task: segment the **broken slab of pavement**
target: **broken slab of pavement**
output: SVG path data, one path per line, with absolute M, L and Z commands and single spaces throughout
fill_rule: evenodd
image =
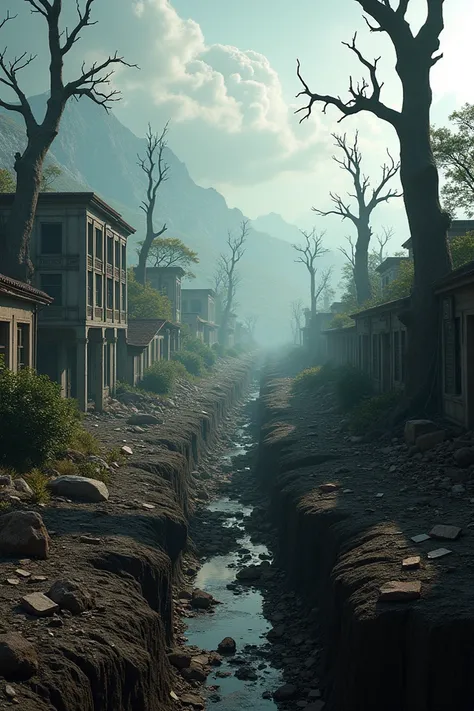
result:
M 317 394 L 292 396 L 286 365 L 276 359 L 268 364 L 261 383 L 261 428 L 258 475 L 270 498 L 272 517 L 279 532 L 279 564 L 286 569 L 295 588 L 304 593 L 321 612 L 322 634 L 326 649 L 323 674 L 326 707 L 340 711 L 437 711 L 474 707 L 471 676 L 466 664 L 466 649 L 471 649 L 474 632 L 474 588 L 472 578 L 473 555 L 471 533 L 472 505 L 469 501 L 469 481 L 465 496 L 458 496 L 446 481 L 455 465 L 454 446 L 439 435 L 437 448 L 410 460 L 402 431 L 396 442 L 353 442 L 343 429 L 330 386 L 323 387 Z M 448 535 L 450 554 L 430 561 L 427 554 L 442 544 L 429 536 L 415 544 L 410 538 L 445 525 L 460 527 L 464 535 L 448 527 L 433 531 Z M 419 422 L 407 438 L 413 440 L 439 430 L 432 423 Z M 403 560 L 419 556 L 421 564 L 406 570 L 402 566 Z M 339 487 L 329 495 L 321 490 L 321 485 L 336 481 Z M 381 590 L 385 590 L 385 601 L 380 601 Z

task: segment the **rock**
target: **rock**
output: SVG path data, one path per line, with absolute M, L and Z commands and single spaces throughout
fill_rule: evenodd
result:
M 69 450 L 66 450 L 66 456 L 72 461 L 77 463 L 85 461 L 86 457 L 87 456 L 83 453 L 79 451 L 71 449 L 67 449 Z
M 47 579 L 47 577 L 42 575 L 32 575 L 29 579 L 29 583 L 41 583 L 46 581 Z
M 249 582 L 257 580 L 261 577 L 262 571 L 261 566 L 257 565 L 251 565 L 239 571 L 236 576 L 237 579 L 243 582 Z
M 255 670 L 251 666 L 247 665 L 242 665 L 235 673 L 235 677 L 241 680 L 257 680 L 258 676 Z
M 84 477 L 72 475 L 67 475 L 55 478 L 50 482 L 49 486 L 53 494 L 57 496 L 62 496 L 77 502 L 95 503 L 107 501 L 109 497 L 109 493 L 105 484 L 101 481 Z
M 410 420 L 405 423 L 404 436 L 406 444 L 410 446 L 415 444 L 418 438 L 423 435 L 436 431 L 436 426 L 431 420 Z
M 171 665 L 180 670 L 186 668 L 190 666 L 192 660 L 192 656 L 187 652 L 177 650 L 168 654 L 168 659 Z
M 203 666 L 194 660 L 192 660 L 189 666 L 181 669 L 181 676 L 188 681 L 196 681 L 200 683 L 204 683 L 207 678 L 207 674 L 205 671 Z
M 464 494 L 466 490 L 464 486 L 461 484 L 456 484 L 451 487 L 451 490 L 452 494 L 456 495 L 460 495 Z
M 439 524 L 434 526 L 429 535 L 433 538 L 441 540 L 456 540 L 459 536 L 461 532 L 461 528 L 456 526 Z
M 277 689 L 273 694 L 273 699 L 278 702 L 283 701 L 289 701 L 295 698 L 298 692 L 297 687 L 291 684 L 286 684 Z
M 430 450 L 434 448 L 443 442 L 445 438 L 445 432 L 442 430 L 437 430 L 420 435 L 417 437 L 415 442 L 416 446 L 420 452 L 425 452 Z
M 379 595 L 379 602 L 406 602 L 419 599 L 421 595 L 421 581 L 406 582 L 404 581 L 389 581 L 380 588 Z
M 308 699 L 312 701 L 315 700 L 317 700 L 321 698 L 321 692 L 319 689 L 315 689 L 308 692 Z
M 45 617 L 50 616 L 59 610 L 59 605 L 42 593 L 35 592 L 27 595 L 22 598 L 21 601 L 22 606 L 28 613 L 38 617 Z
M 208 661 L 211 666 L 221 666 L 222 664 L 222 657 L 216 652 L 211 652 L 209 656 Z
M 325 705 L 323 701 L 316 701 L 306 706 L 306 711 L 322 711 L 325 707 Z
M 236 643 L 234 639 L 230 637 L 226 637 L 219 643 L 218 647 L 218 651 L 222 654 L 235 654 L 236 650 Z
M 16 632 L 8 632 L 10 633 L 0 635 L 0 665 L 1 675 L 7 680 L 26 680 L 32 677 L 38 671 L 38 657 L 34 645 Z
M 162 424 L 163 424 L 163 420 L 159 418 L 152 414 L 142 413 L 137 413 L 130 416 L 127 420 L 127 424 L 132 425 Z
M 61 609 L 67 610 L 73 614 L 79 614 L 94 607 L 94 597 L 79 584 L 70 580 L 59 580 L 54 583 L 48 592 L 47 595 L 51 600 L 58 604 Z
M 14 480 L 14 488 L 18 491 L 27 495 L 31 497 L 34 495 L 32 490 L 26 481 L 22 478 L 18 478 Z
M 419 534 L 412 537 L 411 538 L 412 541 L 416 543 L 420 543 L 430 540 L 430 536 L 426 534 Z
M 452 551 L 448 549 L 444 548 L 440 548 L 428 552 L 427 557 L 429 560 L 440 558 L 445 556 L 451 553 Z
M 408 557 L 402 560 L 402 568 L 407 570 L 420 568 L 421 562 L 421 557 L 419 556 L 411 556 L 413 557 Z
M 6 697 L 12 699 L 16 698 L 17 694 L 15 690 L 11 685 L 7 684 L 5 687 L 4 692 Z
M 16 511 L 0 516 L 0 555 L 27 556 L 35 557 L 43 559 L 47 558 L 49 549 L 49 537 L 41 516 L 37 513 L 32 511 Z
M 267 634 L 267 639 L 271 641 L 272 641 L 283 638 L 285 636 L 286 630 L 286 626 L 283 624 L 273 627 Z
M 459 467 L 464 468 L 474 464 L 474 447 L 464 447 L 459 449 L 454 452 L 454 458 Z
M 199 697 L 192 694 L 185 694 L 180 697 L 181 703 L 186 706 L 192 706 L 197 709 L 204 709 L 205 707 L 204 702 Z
M 20 568 L 15 570 L 15 574 L 20 578 L 25 579 L 27 579 L 31 577 L 31 572 L 27 571 L 23 569 Z
M 87 461 L 91 462 L 98 465 L 101 468 L 108 470 L 111 469 L 109 465 L 103 458 L 96 455 L 90 455 L 87 457 Z
M 323 493 L 331 493 L 339 489 L 339 485 L 335 483 L 324 483 L 319 486 L 320 491 Z
M 264 691 L 262 694 L 262 698 L 267 700 L 272 699 L 272 693 L 269 691 Z
M 87 535 L 81 535 L 79 539 L 80 543 L 91 545 L 101 545 L 103 539 L 95 537 Z
M 1 476 L 0 477 L 0 487 L 12 487 L 13 483 L 12 477 L 9 475 L 3 475 Z
M 121 453 L 129 456 L 133 455 L 133 451 L 131 448 L 131 447 L 125 445 L 121 447 Z
M 15 578 L 11 577 L 6 579 L 7 584 L 14 586 L 19 585 L 21 581 L 17 578 Z
M 213 602 L 213 597 L 208 593 L 201 590 L 197 589 L 192 592 L 191 604 L 193 608 L 200 609 L 209 609 Z

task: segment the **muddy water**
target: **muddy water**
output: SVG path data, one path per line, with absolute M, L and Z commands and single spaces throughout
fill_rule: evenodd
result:
M 189 644 L 208 650 L 216 650 L 219 642 L 226 637 L 232 637 L 237 643 L 236 657 L 224 657 L 222 666 L 212 672 L 206 681 L 209 688 L 209 707 L 234 711 L 250 708 L 254 711 L 271 711 L 277 707 L 271 698 L 264 698 L 284 682 L 279 671 L 268 662 L 269 646 L 266 635 L 271 628 L 270 622 L 263 616 L 262 609 L 263 598 L 259 590 L 249 586 L 241 586 L 236 583 L 236 572 L 245 564 L 261 563 L 263 559 L 271 559 L 266 546 L 253 543 L 246 531 L 246 520 L 252 512 L 251 506 L 244 506 L 238 501 L 225 497 L 210 503 L 209 510 L 227 514 L 223 525 L 238 528 L 238 551 L 209 558 L 201 567 L 194 585 L 210 593 L 222 603 L 216 607 L 213 615 L 199 615 L 189 620 L 186 635 Z M 246 447 L 253 442 L 246 424 L 236 431 L 235 442 L 222 457 L 223 464 L 228 464 L 232 457 L 246 453 Z M 243 667 L 252 669 L 257 678 L 244 680 L 235 676 Z

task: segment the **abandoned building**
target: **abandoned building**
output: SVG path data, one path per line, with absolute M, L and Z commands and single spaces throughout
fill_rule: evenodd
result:
M 98 410 L 102 410 L 105 397 L 114 393 L 119 371 L 126 369 L 127 351 L 126 342 L 127 314 L 126 241 L 135 230 L 123 220 L 120 214 L 93 193 L 40 193 L 31 240 L 31 253 L 35 269 L 35 285 L 55 300 L 50 307 L 40 312 L 38 322 L 38 371 L 60 383 L 64 397 L 76 397 L 81 410 L 86 410 L 88 401 L 92 400 Z M 14 198 L 14 194 L 0 194 L 0 214 L 7 215 Z
M 176 324 L 181 324 L 181 302 L 182 280 L 186 273 L 181 267 L 147 267 L 146 272 L 146 280 L 152 287 L 167 297 L 170 301 L 172 309 L 172 322 Z
M 400 276 L 400 267 L 402 263 L 411 261 L 411 257 L 388 257 L 374 270 L 380 275 L 380 287 L 382 296 L 385 294 L 388 286 Z
M 16 373 L 23 368 L 36 368 L 38 315 L 42 309 L 49 306 L 53 299 L 45 293 L 31 286 L 0 274 L 0 354 L 1 364 Z
M 192 335 L 210 346 L 217 342 L 216 307 L 215 300 L 215 292 L 211 289 L 182 289 L 182 322 L 187 325 Z
M 171 322 L 161 319 L 135 319 L 128 322 L 127 337 L 127 362 L 125 379 L 131 386 L 137 386 L 143 377 L 145 370 L 159 360 L 169 360 L 177 347 L 179 335 L 179 327 Z

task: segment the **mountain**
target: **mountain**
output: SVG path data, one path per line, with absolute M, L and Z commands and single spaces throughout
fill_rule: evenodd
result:
M 267 233 L 274 237 L 292 244 L 301 243 L 302 237 L 300 230 L 297 226 L 287 222 L 278 214 L 273 212 L 266 215 L 260 216 L 254 220 L 252 220 L 252 227 L 258 231 Z
M 59 133 L 48 156 L 49 161 L 60 166 L 64 173 L 54 187 L 59 190 L 93 190 L 122 214 L 125 219 L 137 229 L 137 234 L 128 241 L 129 262 L 136 263 L 136 244 L 143 237 L 144 215 L 139 206 L 145 192 L 145 176 L 137 164 L 137 155 L 144 152 L 145 140 L 137 137 L 116 118 L 90 101 L 83 99 L 77 102 L 70 100 L 63 117 Z M 266 216 L 254 222 L 248 240 L 246 252 L 239 266 L 242 279 L 237 296 L 239 317 L 255 314 L 259 317 L 257 329 L 260 341 L 270 345 L 288 339 L 290 335 L 290 302 L 298 298 L 308 302 L 309 282 L 304 266 L 295 263 L 295 253 L 290 244 L 295 238 L 282 238 L 281 217 Z M 223 196 L 212 188 L 201 188 L 191 178 L 186 167 L 170 149 L 166 149 L 166 160 L 170 167 L 170 178 L 160 189 L 156 215 L 156 226 L 166 222 L 169 236 L 177 236 L 199 253 L 200 263 L 195 267 L 196 278 L 191 285 L 196 288 L 210 286 L 218 255 L 225 250 L 228 230 L 236 231 L 245 217 L 239 209 L 229 209 Z M 0 111 L 0 167 L 12 167 L 14 153 L 24 146 L 24 132 L 20 117 Z M 45 96 L 31 98 L 32 108 L 37 116 L 44 112 Z M 260 229 L 259 222 L 265 226 L 269 217 L 277 228 L 275 232 Z M 289 225 L 289 236 L 298 231 L 296 227 Z M 331 260 L 326 257 L 326 267 Z

